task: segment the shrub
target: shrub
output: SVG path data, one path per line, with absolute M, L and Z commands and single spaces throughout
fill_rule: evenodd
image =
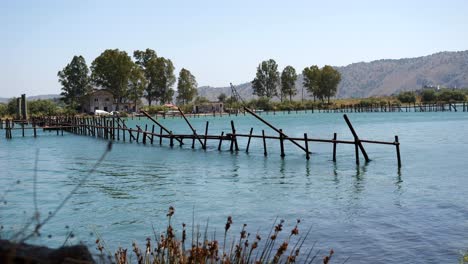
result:
M 408 92 L 401 92 L 397 97 L 400 102 L 405 103 L 415 103 L 416 101 L 416 97 L 415 93 L 411 91 L 406 91 Z
M 430 89 L 428 90 L 424 90 L 421 94 L 421 100 L 424 102 L 432 102 L 436 101 L 437 98 L 436 93 L 434 90 Z

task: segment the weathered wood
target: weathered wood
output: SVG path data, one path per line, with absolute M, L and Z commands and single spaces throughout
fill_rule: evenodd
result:
M 400 148 L 399 147 L 400 145 L 398 136 L 395 136 L 395 144 L 396 148 L 397 156 L 398 167 L 400 168 L 401 167 L 401 163 Z
M 309 160 L 310 158 L 309 149 L 307 133 L 304 133 L 304 139 L 306 151 L 306 159 Z
M 337 133 L 334 133 L 333 140 L 333 162 L 336 162 L 336 151 L 337 141 L 336 143 L 337 137 Z
M 195 133 L 192 139 L 192 143 L 191 148 L 194 149 L 195 147 L 196 134 Z
M 206 121 L 205 133 L 203 146 L 201 147 L 205 150 L 206 150 L 206 146 L 207 142 L 208 131 L 209 121 Z
M 142 113 L 150 120 L 161 128 L 165 132 L 169 134 L 169 129 L 166 128 L 149 114 L 148 113 L 144 111 L 139 111 Z M 183 143 L 179 141 L 179 139 L 176 140 L 180 142 L 181 143 Z M 162 132 L 161 133 L 162 135 Z
M 248 140 L 246 148 L 246 153 L 250 152 L 249 151 L 250 144 L 252 136 L 253 131 L 253 127 L 251 127 L 249 134 Z
M 246 107 L 244 107 L 245 112 L 246 111 L 258 119 L 271 128 L 277 132 L 281 134 L 282 134 L 283 137 L 287 139 L 291 142 L 297 146 L 301 149 L 305 151 L 306 151 L 304 147 L 299 144 L 294 140 L 290 139 L 287 135 L 281 132 L 275 127 L 256 114 L 251 110 Z
M 282 129 L 279 129 L 280 133 L 279 135 L 280 139 L 279 138 L 280 144 L 280 153 L 281 151 L 280 155 L 283 159 L 285 156 L 284 148 L 283 135 Z
M 201 140 L 196 133 L 196 131 L 186 117 L 182 110 L 178 107 L 177 108 L 181 115 L 188 125 L 198 140 L 202 146 L 203 149 L 205 149 L 205 145 L 204 144 Z
M 221 149 L 222 144 L 224 133 L 224 132 L 223 130 L 219 139 L 218 150 L 219 152 Z
M 266 131 L 262 130 L 263 142 L 264 152 L 264 156 L 267 156 L 267 148 L 266 143 L 265 132 Z
M 235 151 L 239 151 L 239 150 L 236 134 L 236 130 L 234 125 L 234 121 L 232 120 L 231 121 L 232 136 L 234 138 L 232 139 L 234 143 L 235 149 Z M 232 148 L 231 149 L 232 151 Z
M 162 137 L 163 129 L 164 128 L 160 127 L 160 134 L 159 141 L 159 145 L 162 145 Z
M 370 160 L 360 140 L 351 123 L 346 114 L 343 115 L 343 116 L 348 126 L 352 133 L 355 140 L 356 144 L 360 149 L 366 161 L 367 162 L 371 161 Z

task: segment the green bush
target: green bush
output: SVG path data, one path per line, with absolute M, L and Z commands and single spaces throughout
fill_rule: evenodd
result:
M 56 115 L 60 112 L 60 108 L 58 107 L 56 103 L 51 100 L 37 100 L 33 101 L 29 101 L 28 104 L 28 111 L 30 116 L 40 116 L 47 115 L 51 116 Z
M 424 102 L 433 102 L 437 100 L 437 96 L 435 91 L 431 89 L 426 90 L 422 91 L 421 96 L 421 100 Z
M 0 105 L 0 117 L 6 116 L 7 114 L 7 105 L 2 103 Z
M 415 103 L 416 101 L 416 97 L 415 93 L 411 91 L 406 91 L 408 92 L 400 92 L 402 93 L 398 94 L 397 99 L 402 103 Z
M 464 92 L 460 90 L 456 90 L 442 89 L 437 95 L 437 99 L 438 101 L 447 102 L 464 101 L 466 98 L 466 96 Z

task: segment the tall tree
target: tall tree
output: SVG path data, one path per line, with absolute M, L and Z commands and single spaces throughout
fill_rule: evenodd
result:
M 327 97 L 328 101 L 328 105 L 330 102 L 330 97 L 336 95 L 337 91 L 337 87 L 341 80 L 341 74 L 335 69 L 332 66 L 326 65 L 321 69 L 321 79 L 320 84 L 321 88 L 320 88 L 322 95 L 322 102 L 324 97 Z
M 86 64 L 85 59 L 81 56 L 74 56 L 71 62 L 64 67 L 63 70 L 58 72 L 59 82 L 62 86 L 61 90 L 63 90 L 61 94 L 66 104 L 70 105 L 72 109 L 77 109 L 78 104 L 81 99 L 85 94 L 89 92 L 91 88 L 90 83 L 89 69 Z
M 120 110 L 120 104 L 124 102 L 128 93 L 128 86 L 130 78 L 132 74 L 132 69 L 134 68 L 135 64 L 125 51 L 121 51 L 117 49 L 109 50 L 106 50 L 92 62 L 91 68 L 92 72 L 92 81 L 97 85 L 107 89 L 112 93 L 116 102 L 116 110 Z
M 127 96 L 129 100 L 133 101 L 134 105 L 134 112 L 138 111 L 137 107 L 140 99 L 143 96 L 144 90 L 147 84 L 147 82 L 142 69 L 136 65 L 132 68 L 131 74 L 129 80 L 128 94 Z
M 271 98 L 278 95 L 277 89 L 280 80 L 277 63 L 273 59 L 269 59 L 271 60 L 261 62 L 257 68 L 256 76 L 252 82 L 253 94 L 258 96 L 263 97 Z
M 185 69 L 186 68 L 182 68 L 179 74 L 178 82 L 177 87 L 178 94 L 177 98 L 180 103 L 185 104 L 193 100 L 193 99 L 197 94 L 197 83 L 195 78 L 191 73 L 190 71 Z
M 174 73 L 174 67 L 171 60 L 163 57 L 158 57 L 154 62 L 154 68 L 155 76 L 154 80 L 155 92 L 155 97 L 160 100 L 160 103 L 163 104 L 167 102 L 172 101 L 172 97 L 174 92 L 171 88 L 174 84 L 176 80 Z
M 144 95 L 147 100 L 149 105 L 151 105 L 153 101 L 157 100 L 156 82 L 157 76 L 156 65 L 157 55 L 155 51 L 151 49 L 147 49 L 143 51 L 138 50 L 134 51 L 133 55 L 136 61 L 136 64 L 144 71 L 144 75 L 147 81 L 144 91 Z
M 296 70 L 291 66 L 286 66 L 283 70 L 281 76 L 281 93 L 285 95 L 289 95 L 289 100 L 291 101 L 292 100 L 292 96 L 296 94 L 297 91 L 295 85 L 297 78 Z
M 309 67 L 304 68 L 303 72 L 303 84 L 306 88 L 309 93 L 313 95 L 315 101 L 316 97 L 322 98 L 321 97 L 320 85 L 321 79 L 321 71 L 318 66 L 314 65 Z

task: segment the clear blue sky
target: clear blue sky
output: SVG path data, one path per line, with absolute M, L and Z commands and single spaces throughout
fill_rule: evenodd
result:
M 196 77 L 199 85 L 228 86 L 229 82 L 242 83 L 253 79 L 259 61 L 272 58 L 277 61 L 281 69 L 287 65 L 293 65 L 299 73 L 305 67 L 315 64 L 340 66 L 356 62 L 387 58 L 417 57 L 441 51 L 455 51 L 468 49 L 468 1 L 464 0 L 399 0 L 385 1 L 369 0 L 289 1 L 221 0 L 205 1 L 111 0 L 107 1 L 89 0 L 70 1 L 32 0 L 0 0 L 0 97 L 18 96 L 22 93 L 33 95 L 61 92 L 56 75 L 75 55 L 83 55 L 89 65 L 103 50 L 118 48 L 132 54 L 134 50 L 150 48 L 173 61 L 177 72 L 183 67 L 189 69 Z

